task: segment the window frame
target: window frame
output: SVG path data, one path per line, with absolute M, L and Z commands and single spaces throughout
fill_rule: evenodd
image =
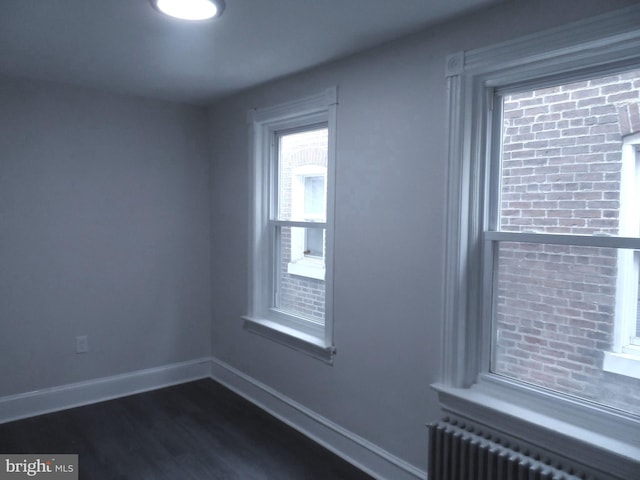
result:
M 495 221 L 489 208 L 489 191 L 498 192 L 489 171 L 490 159 L 496 159 L 496 126 L 491 120 L 495 90 L 506 86 L 551 85 L 567 78 L 578 80 L 593 75 L 640 65 L 640 7 L 632 7 L 484 48 L 449 55 L 446 60 L 449 111 L 448 122 L 448 185 L 445 266 L 445 313 L 442 381 L 431 386 L 438 392 L 442 410 L 453 416 L 483 424 L 494 430 L 507 432 L 525 444 L 533 444 L 555 454 L 571 458 L 604 478 L 632 478 L 637 472 L 640 455 L 640 419 L 605 407 L 494 375 L 490 373 L 492 327 L 490 319 L 491 304 L 483 300 L 492 289 L 492 278 L 484 267 L 492 258 L 491 246 L 494 240 L 507 239 L 510 233 L 485 232 L 485 226 Z M 539 240 L 536 234 L 519 233 L 516 241 Z M 607 237 L 597 237 L 596 244 L 604 246 L 614 240 Z M 637 239 L 628 244 L 634 248 Z
M 331 364 L 336 351 L 333 338 L 333 233 L 335 202 L 335 163 L 336 155 L 337 87 L 334 86 L 314 95 L 274 106 L 250 110 L 247 117 L 251 147 L 250 169 L 252 181 L 250 190 L 251 202 L 250 248 L 249 257 L 249 293 L 247 314 L 243 316 L 245 329 L 295 349 L 327 363 Z M 274 263 L 278 261 L 275 257 L 275 238 L 269 231 L 276 225 L 307 227 L 307 222 L 274 220 L 272 209 L 276 199 L 272 186 L 277 185 L 275 168 L 277 153 L 276 139 L 281 132 L 302 130 L 325 123 L 328 129 L 328 151 L 326 181 L 326 203 L 327 213 L 326 222 L 313 224 L 325 228 L 326 236 L 324 281 L 325 285 L 325 313 L 324 324 L 273 309 L 274 291 Z

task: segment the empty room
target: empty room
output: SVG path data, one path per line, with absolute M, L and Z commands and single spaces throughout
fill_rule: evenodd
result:
M 189 0 L 0 0 L 0 478 L 319 480 L 639 480 L 640 471 L 640 3 L 630 0 Z

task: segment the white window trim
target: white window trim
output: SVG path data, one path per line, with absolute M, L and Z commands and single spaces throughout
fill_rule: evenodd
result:
M 250 126 L 251 150 L 251 200 L 252 216 L 250 229 L 249 282 L 249 302 L 247 312 L 243 317 L 246 329 L 331 364 L 336 351 L 333 340 L 333 222 L 335 206 L 334 194 L 335 178 L 337 104 L 337 87 L 330 87 L 323 92 L 279 105 L 249 111 L 247 120 Z M 269 206 L 272 202 L 269 189 L 271 170 L 271 160 L 275 147 L 273 140 L 277 131 L 326 122 L 328 126 L 327 197 L 327 214 L 326 223 L 322 224 L 326 229 L 325 282 L 325 320 L 323 325 L 270 308 L 273 280 L 270 276 L 273 246 L 266 240 L 269 236 L 267 230 L 270 219 Z M 296 222 L 286 222 L 292 225 Z
M 640 59 L 640 7 L 634 6 L 622 10 L 493 46 L 450 55 L 446 62 L 449 108 L 448 127 L 449 149 L 448 153 L 447 246 L 445 261 L 445 320 L 442 382 L 435 385 L 444 412 L 511 435 L 524 444 L 531 443 L 538 447 L 572 459 L 602 478 L 633 478 L 637 476 L 640 453 L 640 420 L 633 416 L 489 374 L 491 325 L 483 324 L 486 312 L 482 312 L 484 290 L 478 287 L 490 281 L 482 278 L 482 226 L 489 211 L 483 210 L 485 192 L 487 141 L 491 128 L 486 112 L 490 111 L 494 99 L 492 88 L 524 82 L 529 78 L 547 79 L 549 84 L 569 73 L 574 78 L 637 63 Z
M 611 352 L 604 352 L 603 370 L 614 373 L 640 379 L 640 347 L 632 343 L 632 339 L 636 337 L 636 329 L 638 302 L 638 287 L 640 271 L 640 253 L 636 250 L 623 250 L 618 253 L 618 270 L 615 326 L 614 331 L 614 344 Z M 624 138 L 622 154 L 620 215 L 620 234 L 626 236 L 638 235 L 640 229 L 639 218 L 640 198 L 638 198 L 640 191 L 640 154 L 637 150 L 640 146 L 640 134 L 636 133 Z

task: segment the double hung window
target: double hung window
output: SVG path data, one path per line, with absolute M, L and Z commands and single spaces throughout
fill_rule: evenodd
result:
M 640 19 L 640 8 L 634 8 L 487 48 L 451 55 L 446 63 L 449 86 L 449 186 L 445 306 L 446 314 L 443 383 L 437 385 L 444 410 L 482 422 L 488 408 L 493 409 L 492 426 L 528 442 L 537 437 L 556 453 L 576 456 L 578 436 L 584 453 L 579 460 L 599 471 L 608 470 L 622 479 L 637 471 L 636 461 L 640 454 L 640 351 L 638 347 L 640 224 L 640 191 L 638 153 L 640 132 L 640 34 L 635 23 Z
M 253 173 L 253 203 L 250 277 L 251 283 L 249 311 L 245 319 L 245 326 L 251 330 L 331 363 L 334 350 L 332 338 L 332 283 L 333 203 L 337 90 L 332 88 L 320 94 L 282 105 L 250 111 L 253 145 L 252 161 Z
M 601 74 L 583 74 L 578 81 L 566 80 L 540 86 L 507 86 L 494 89 L 492 120 L 494 125 L 493 154 L 488 166 L 487 204 L 488 214 L 483 234 L 483 247 L 485 251 L 485 293 L 490 301 L 486 309 L 492 323 L 491 373 L 528 383 L 640 415 L 640 382 L 636 385 L 611 373 L 640 378 L 640 356 L 633 357 L 637 326 L 638 282 L 637 254 L 640 249 L 640 212 L 635 148 L 628 152 L 622 104 L 639 104 L 640 69 L 634 68 Z M 618 367 L 621 362 L 630 362 L 627 370 Z

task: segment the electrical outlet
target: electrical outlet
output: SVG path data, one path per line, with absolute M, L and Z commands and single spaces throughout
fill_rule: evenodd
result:
M 88 337 L 87 335 L 83 335 L 81 336 L 77 336 L 76 339 L 76 353 L 84 353 L 88 352 L 89 348 L 88 341 Z

